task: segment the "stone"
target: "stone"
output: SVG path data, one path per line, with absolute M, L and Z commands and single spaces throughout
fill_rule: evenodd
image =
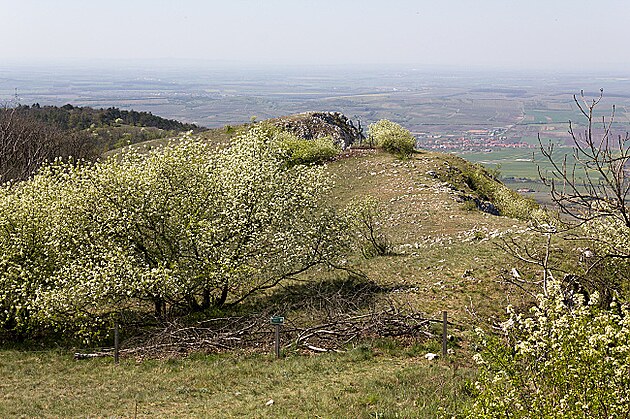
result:
M 344 150 L 350 147 L 353 143 L 361 141 L 364 137 L 361 130 L 356 127 L 352 121 L 343 114 L 339 112 L 308 112 L 269 120 L 269 122 L 302 138 L 309 140 L 329 136 Z

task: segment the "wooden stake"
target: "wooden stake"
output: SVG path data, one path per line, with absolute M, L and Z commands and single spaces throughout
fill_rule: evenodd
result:
M 114 326 L 114 360 L 116 365 L 120 364 L 119 363 L 119 326 L 117 321 Z
M 280 324 L 276 324 L 275 327 L 275 350 L 276 358 L 280 358 Z
M 442 341 L 442 357 L 445 358 L 447 354 L 447 322 L 448 324 L 447 315 L 447 311 L 443 311 L 443 320 Z

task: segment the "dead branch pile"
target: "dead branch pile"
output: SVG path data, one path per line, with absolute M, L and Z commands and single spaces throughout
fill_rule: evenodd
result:
M 120 352 L 121 356 L 141 358 L 155 358 L 184 356 L 193 352 L 219 352 L 236 349 L 255 351 L 271 351 L 274 339 L 274 327 L 270 323 L 271 313 L 264 312 L 252 315 L 218 318 L 202 321 L 192 325 L 184 325 L 179 320 L 146 332 L 143 336 L 135 337 L 123 343 Z M 404 312 L 399 309 L 391 307 L 383 310 L 372 310 L 367 313 L 340 314 L 318 322 L 309 321 L 307 325 L 288 319 L 281 331 L 281 340 L 283 348 L 291 348 L 316 352 L 341 351 L 349 344 L 366 338 L 385 337 L 403 338 L 407 340 L 417 341 L 434 337 L 429 328 L 431 322 L 436 322 L 417 312 Z M 93 354 L 77 354 L 77 359 L 99 356 L 113 356 L 113 351 L 108 350 Z
M 156 328 L 139 337 L 134 338 L 124 343 L 124 348 L 120 351 L 121 355 L 144 358 L 166 357 L 181 356 L 193 352 L 218 352 L 241 348 L 256 348 L 260 342 L 264 342 L 264 336 L 270 336 L 269 316 L 261 314 L 253 315 L 217 318 L 201 321 L 194 325 L 184 325 L 179 321 L 171 322 L 161 328 Z
M 433 320 L 427 319 L 425 314 L 417 313 L 403 313 L 393 307 L 379 312 L 371 312 L 367 314 L 340 316 L 326 323 L 310 327 L 295 327 L 293 331 L 296 336 L 292 341 L 296 348 L 303 348 L 318 352 L 337 351 L 354 341 L 364 338 L 387 337 L 402 337 L 418 339 L 434 338 L 433 334 L 429 330 L 429 325 Z

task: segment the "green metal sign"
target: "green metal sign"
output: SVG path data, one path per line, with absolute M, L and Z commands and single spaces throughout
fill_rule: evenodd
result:
M 271 324 L 274 325 L 280 325 L 284 324 L 285 320 L 285 318 L 281 316 L 273 316 L 275 317 L 271 317 Z

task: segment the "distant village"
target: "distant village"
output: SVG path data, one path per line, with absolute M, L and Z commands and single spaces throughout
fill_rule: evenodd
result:
M 422 148 L 437 150 L 479 151 L 486 152 L 491 152 L 495 149 L 516 148 L 530 148 L 534 147 L 533 145 L 522 141 L 518 138 L 509 138 L 505 134 L 510 127 L 495 127 L 491 129 L 472 129 L 453 134 L 439 134 L 423 132 L 418 132 L 414 133 L 417 139 L 417 145 Z

